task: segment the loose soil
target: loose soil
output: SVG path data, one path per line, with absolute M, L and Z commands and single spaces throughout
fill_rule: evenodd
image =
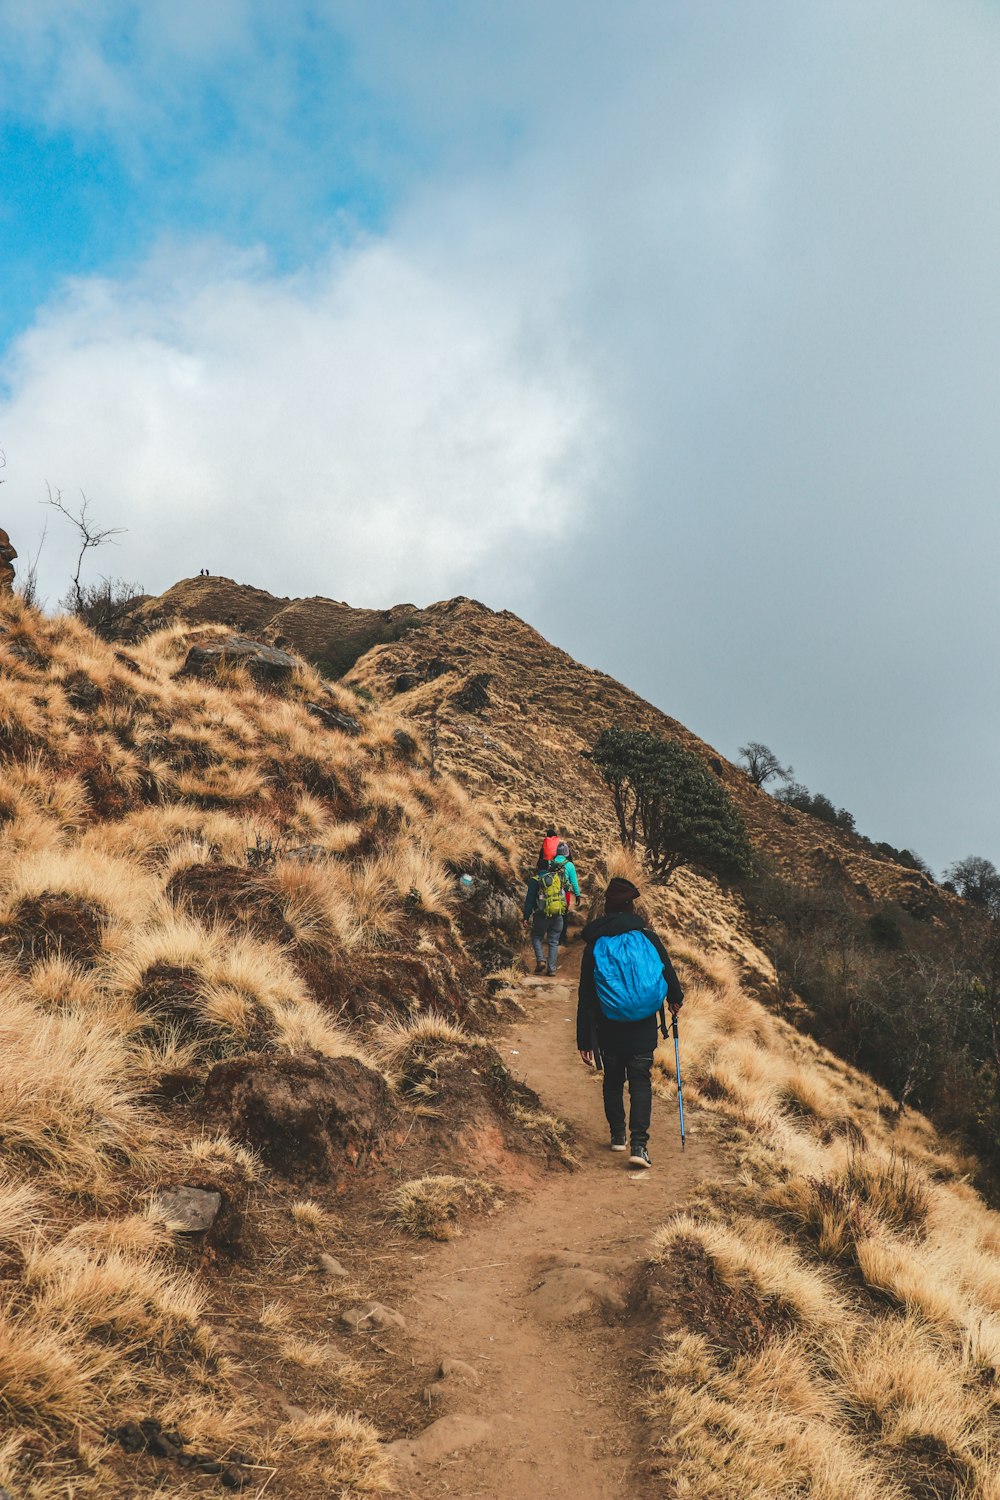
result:
M 419 1500 L 448 1496 L 527 1500 L 612 1500 L 618 1496 L 641 1500 L 663 1490 L 649 1475 L 649 1433 L 636 1407 L 648 1337 L 626 1310 L 631 1287 L 652 1235 L 712 1166 L 712 1147 L 694 1130 L 682 1155 L 674 1101 L 655 1098 L 651 1141 L 652 1171 L 629 1171 L 625 1155 L 609 1152 L 599 1076 L 584 1066 L 575 1048 L 576 952 L 562 979 L 527 978 L 520 989 L 526 1012 L 497 1043 L 505 1062 L 539 1093 L 544 1107 L 566 1118 L 576 1128 L 577 1171 L 553 1169 L 529 1182 L 502 1213 L 438 1248 L 422 1248 L 412 1255 L 413 1275 L 408 1296 L 395 1304 L 406 1318 L 416 1364 L 450 1359 L 464 1362 L 479 1378 L 450 1376 L 429 1388 L 427 1417 L 431 1430 L 395 1445 L 401 1462 L 400 1492 Z

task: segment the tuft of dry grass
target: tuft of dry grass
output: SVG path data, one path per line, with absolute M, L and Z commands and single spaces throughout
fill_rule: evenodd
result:
M 289 1209 L 293 1221 L 301 1228 L 311 1231 L 319 1231 L 329 1226 L 331 1222 L 331 1215 L 312 1199 L 294 1201 Z
M 438 1240 L 452 1239 L 462 1232 L 457 1221 L 462 1208 L 488 1210 L 494 1206 L 496 1198 L 495 1190 L 482 1180 L 444 1174 L 426 1176 L 403 1183 L 391 1193 L 387 1201 L 387 1208 L 391 1219 L 408 1233 Z
M 274 1460 L 294 1463 L 304 1477 L 321 1480 L 334 1493 L 346 1495 L 388 1494 L 397 1491 L 393 1467 L 374 1427 L 359 1417 L 347 1415 L 328 1408 L 320 1409 L 290 1420 L 278 1427 L 270 1448 Z

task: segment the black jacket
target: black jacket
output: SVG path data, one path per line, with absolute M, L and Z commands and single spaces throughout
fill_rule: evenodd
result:
M 594 944 L 598 938 L 637 930 L 642 931 L 654 946 L 663 961 L 663 970 L 667 985 L 666 1006 L 680 1006 L 683 1000 L 683 991 L 666 950 L 655 932 L 637 914 L 625 912 L 606 915 L 589 922 L 581 934 L 586 946 L 582 961 L 579 989 L 577 1023 L 577 1046 L 580 1051 L 594 1051 L 622 1056 L 652 1053 L 657 1045 L 657 1015 L 636 1022 L 615 1022 L 604 1016 L 599 1006 L 594 973 Z

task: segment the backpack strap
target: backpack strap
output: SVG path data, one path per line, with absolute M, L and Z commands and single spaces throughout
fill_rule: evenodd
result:
M 665 1017 L 665 1005 L 662 1001 L 658 1013 L 659 1026 L 662 1036 L 665 1041 L 668 1037 L 669 1033 Z

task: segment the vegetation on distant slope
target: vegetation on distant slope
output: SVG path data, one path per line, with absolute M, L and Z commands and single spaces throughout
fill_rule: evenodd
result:
M 622 730 L 616 727 L 604 730 L 588 754 L 610 789 L 623 845 L 634 851 L 640 843 L 647 865 L 655 878 L 665 883 L 676 870 L 691 864 L 728 880 L 747 876 L 752 866 L 751 852 L 742 819 L 724 788 L 698 756 L 679 744 L 640 730 Z
M 992 1191 L 1000 1184 L 1000 912 L 986 905 L 958 907 L 950 924 L 931 923 L 897 905 L 884 905 L 868 915 L 833 881 L 798 887 L 765 869 L 743 891 L 758 940 L 775 965 L 778 1005 L 838 1054 L 868 1072 L 904 1105 L 914 1103 L 945 1129 L 956 1132 L 978 1156 Z
M 739 748 L 742 766 L 752 784 L 759 789 L 765 787 L 768 782 L 773 780 L 790 781 L 794 774 L 793 766 L 783 766 L 778 758 L 770 748 L 761 742 L 751 741 Z
M 1000 1430 L 1000 1215 L 988 1210 L 964 1180 L 969 1164 L 945 1147 L 921 1114 L 891 1111 L 871 1081 L 747 997 L 729 963 L 679 943 L 673 948 L 687 992 L 681 1023 L 685 1092 L 691 1108 L 691 1133 L 712 1133 L 724 1150 L 728 1170 L 662 1228 L 638 1289 L 636 1308 L 653 1310 L 646 1405 L 667 1493 L 708 1500 L 724 1493 L 752 1500 L 807 1493 L 828 1500 L 898 1500 L 947 1495 L 972 1500 L 997 1500 L 995 1453 Z M 662 1088 L 673 1105 L 673 1051 L 663 1046 L 656 1056 Z

